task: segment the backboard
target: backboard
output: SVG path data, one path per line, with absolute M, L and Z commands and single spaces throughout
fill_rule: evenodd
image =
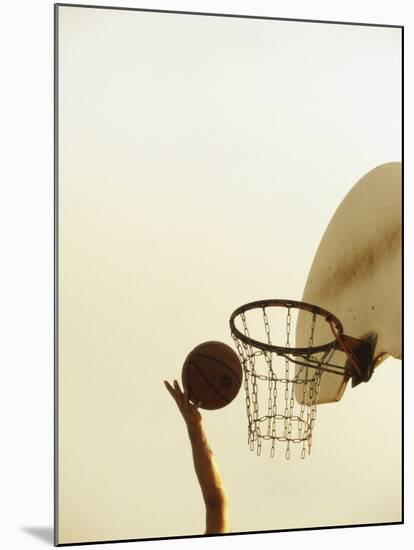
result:
M 354 338 L 376 340 L 373 359 L 375 367 L 388 356 L 401 358 L 401 285 L 402 277 L 401 258 L 402 230 L 401 209 L 402 205 L 401 164 L 396 161 L 378 166 L 362 177 L 352 188 L 337 208 L 322 238 L 311 266 L 303 294 L 302 301 L 324 308 L 339 318 L 343 325 L 345 334 Z M 340 401 L 349 379 L 339 375 L 325 372 L 321 376 L 318 404 Z M 296 329 L 296 347 L 307 346 L 308 330 L 303 318 L 299 316 Z M 328 325 L 320 329 L 317 337 L 326 342 L 333 337 Z M 347 358 L 343 352 L 335 351 L 332 363 L 345 366 Z M 294 396 L 299 402 L 303 401 L 303 384 L 297 384 Z M 296 374 L 301 377 L 300 368 L 296 367 Z

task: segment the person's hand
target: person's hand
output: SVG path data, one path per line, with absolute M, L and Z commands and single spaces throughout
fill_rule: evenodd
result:
M 187 425 L 188 429 L 200 426 L 202 421 L 201 415 L 198 409 L 201 405 L 201 402 L 194 404 L 189 400 L 187 389 L 183 392 L 180 387 L 177 380 L 174 380 L 172 387 L 166 380 L 164 383 L 167 389 L 175 401 Z

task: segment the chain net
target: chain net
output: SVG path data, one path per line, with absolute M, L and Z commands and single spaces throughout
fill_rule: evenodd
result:
M 262 321 L 266 340 L 269 345 L 283 346 L 287 350 L 282 354 L 262 349 L 244 342 L 232 333 L 244 371 L 244 386 L 246 397 L 246 407 L 248 423 L 248 443 L 252 451 L 256 450 L 257 455 L 261 455 L 263 447 L 268 447 L 271 458 L 279 455 L 276 442 L 284 443 L 279 446 L 288 461 L 292 452 L 297 452 L 303 460 L 311 451 L 313 430 L 315 423 L 322 368 L 318 368 L 329 362 L 334 352 L 334 344 L 319 354 L 304 353 L 299 356 L 290 354 L 292 326 L 292 308 L 286 305 L 283 342 L 273 342 L 268 314 L 266 308 L 262 308 Z M 313 312 L 310 324 L 307 346 L 312 347 L 318 314 Z M 246 313 L 240 313 L 241 332 L 250 340 L 250 335 Z M 301 384 L 300 393 L 295 395 L 295 391 Z M 296 398 L 300 394 L 300 401 Z

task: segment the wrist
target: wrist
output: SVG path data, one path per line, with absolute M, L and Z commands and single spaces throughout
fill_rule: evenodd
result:
M 188 431 L 190 436 L 195 435 L 202 433 L 202 423 L 201 419 L 192 419 L 186 421 Z

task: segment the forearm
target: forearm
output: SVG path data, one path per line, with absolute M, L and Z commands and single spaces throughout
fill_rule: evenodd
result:
M 227 495 L 218 469 L 215 462 L 214 456 L 207 442 L 201 422 L 198 424 L 188 428 L 192 449 L 194 465 L 206 507 L 206 534 L 224 533 L 229 532 L 229 527 L 227 501 Z
M 191 443 L 194 465 L 195 469 L 206 505 L 219 504 L 225 504 L 227 497 L 223 482 L 216 464 L 214 456 L 209 446 L 201 423 L 195 426 L 188 426 L 188 431 Z

